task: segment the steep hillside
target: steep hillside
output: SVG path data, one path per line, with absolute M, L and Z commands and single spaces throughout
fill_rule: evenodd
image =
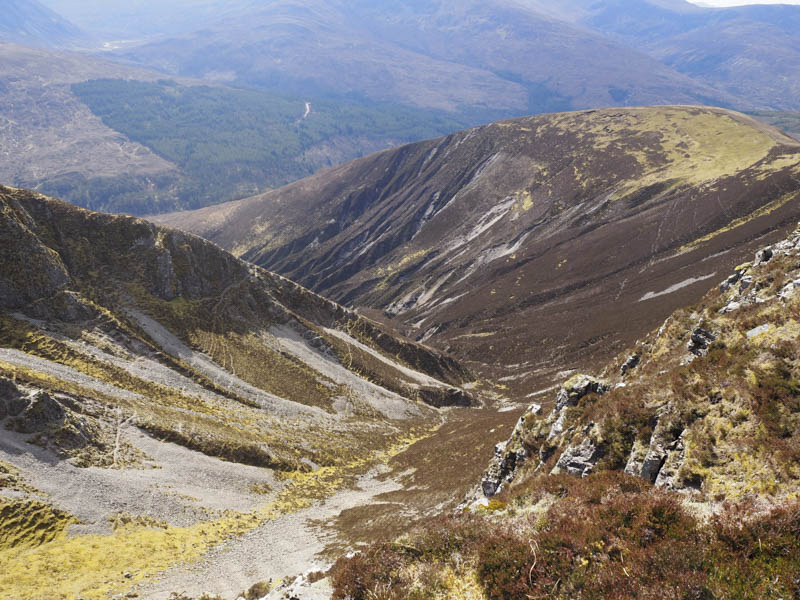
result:
M 507 0 L 420 3 L 401 0 L 343 2 L 338 0 L 283 0 L 251 8 L 243 14 L 212 22 L 196 33 L 124 50 L 122 56 L 174 74 L 287 91 L 302 95 L 354 96 L 375 101 L 390 101 L 418 107 L 442 109 L 467 116 L 524 114 L 622 104 L 629 105 L 677 103 L 751 107 L 750 100 L 720 92 L 681 74 L 638 51 L 623 46 L 585 28 L 573 26 Z
M 752 262 L 741 265 L 695 306 L 675 312 L 665 323 L 607 365 L 600 378 L 581 375 L 567 380 L 555 396 L 554 409 L 533 405 L 519 421 L 509 441 L 497 446 L 495 460 L 463 513 L 428 521 L 411 534 L 364 548 L 362 553 L 339 562 L 332 572 L 336 598 L 367 599 L 379 591 L 382 598 L 460 598 L 511 599 L 529 597 L 565 598 L 792 598 L 800 592 L 800 469 L 800 381 L 798 331 L 800 324 L 800 233 L 798 229 L 787 239 L 759 251 Z
M 0 15 L 0 41 L 11 42 L 36 46 L 71 48 L 89 43 L 89 37 L 77 27 L 36 0 L 5 0 Z
M 796 141 L 743 115 L 717 109 L 668 107 L 588 111 L 511 120 L 376 154 L 255 198 L 195 212 L 163 217 L 164 222 L 204 235 L 248 260 L 277 271 L 350 306 L 369 307 L 404 324 L 409 335 L 450 350 L 509 387 L 509 394 L 523 396 L 554 383 L 557 372 L 590 366 L 620 350 L 680 306 L 698 300 L 706 281 L 731 268 L 765 239 L 781 235 L 798 219 L 800 148 Z
M 777 112 L 775 111 L 761 111 L 753 113 L 753 116 L 767 123 L 788 133 L 794 137 L 800 140 L 800 112 L 796 111 Z
M 280 517 L 315 506 L 441 424 L 438 406 L 471 404 L 472 398 L 457 385 L 470 376 L 457 363 L 427 348 L 401 338 L 283 278 L 243 262 L 206 241 L 139 220 L 93 213 L 26 191 L 0 187 L 0 418 L 3 428 L 0 445 L 0 595 L 5 598 L 103 598 L 147 583 L 157 572 L 194 563 L 225 542 L 228 550 L 247 551 L 246 543 L 274 536 L 276 528 L 289 526 Z M 212 581 L 230 588 L 294 572 L 298 565 L 278 558 L 255 569 L 243 561 L 232 580 L 217 575 Z M 312 559 L 322 542 L 312 535 L 299 564 Z M 194 568 L 195 585 L 207 584 L 204 568 Z M 273 543 L 279 554 L 295 542 Z M 338 511 L 360 498 L 341 499 Z

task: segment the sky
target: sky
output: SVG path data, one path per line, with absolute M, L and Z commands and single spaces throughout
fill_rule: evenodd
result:
M 741 0 L 689 0 L 691 3 L 708 6 L 716 6 L 720 7 L 727 6 L 736 6 L 752 4 L 789 4 L 800 5 L 800 0 L 782 0 L 778 1 L 770 0 L 762 0 L 757 2 Z

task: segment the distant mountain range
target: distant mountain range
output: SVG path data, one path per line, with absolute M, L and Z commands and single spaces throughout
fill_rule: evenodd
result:
M 412 3 L 397 1 L 367 2 L 339 2 L 327 0 L 284 0 L 253 9 L 248 14 L 209 24 L 202 31 L 127 50 L 122 56 L 179 75 L 210 79 L 266 88 L 282 88 L 298 93 L 349 95 L 464 113 L 488 110 L 504 110 L 519 114 L 621 104 L 681 103 L 750 106 L 749 102 L 675 72 L 644 53 L 611 40 L 606 37 L 505 0 Z
M 515 119 L 375 154 L 257 197 L 189 213 L 161 216 L 160 221 L 203 235 L 252 262 L 277 271 L 348 305 L 370 309 L 374 318 L 390 318 L 412 336 L 446 349 L 518 394 L 549 386 L 558 371 L 588 367 L 616 352 L 661 321 L 676 307 L 689 304 L 708 288 L 701 283 L 729 270 L 772 236 L 781 235 L 798 221 L 800 143 L 743 115 L 718 109 L 666 107 L 638 109 L 609 109 Z

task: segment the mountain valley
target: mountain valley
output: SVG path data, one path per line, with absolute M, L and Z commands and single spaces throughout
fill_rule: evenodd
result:
M 800 594 L 800 5 L 764 5 L 712 8 L 680 0 L 179 0 L 169 1 L 8 0 L 0 12 L 0 600 L 785 600 Z

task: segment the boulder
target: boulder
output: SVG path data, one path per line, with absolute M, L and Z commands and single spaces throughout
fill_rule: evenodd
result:
M 29 399 L 29 403 L 20 416 L 15 419 L 16 429 L 22 433 L 36 433 L 44 431 L 48 429 L 62 425 L 66 417 L 66 413 L 63 407 L 51 396 L 46 392 L 40 391 L 33 394 Z
M 18 388 L 14 382 L 6 378 L 0 377 L 0 420 L 9 416 L 18 416 L 27 406 L 29 401 Z

